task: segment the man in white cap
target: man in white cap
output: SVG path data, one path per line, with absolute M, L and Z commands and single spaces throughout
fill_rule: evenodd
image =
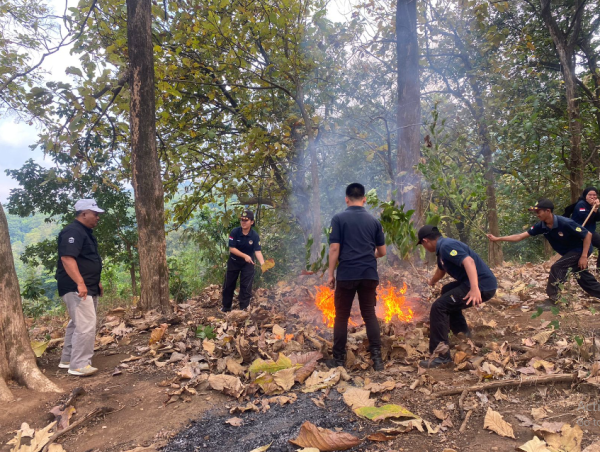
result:
M 76 219 L 62 230 L 58 236 L 58 260 L 56 277 L 59 294 L 65 303 L 71 320 L 67 326 L 61 361 L 58 368 L 68 369 L 69 374 L 79 376 L 90 376 L 99 370 L 91 366 L 96 332 L 96 313 L 98 296 L 103 296 L 103 289 L 100 281 L 102 268 L 102 260 L 98 252 L 98 243 L 91 230 L 98 225 L 100 213 L 104 213 L 93 199 L 81 199 L 75 203 Z

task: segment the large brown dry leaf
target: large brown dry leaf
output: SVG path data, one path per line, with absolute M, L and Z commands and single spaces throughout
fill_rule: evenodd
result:
M 284 369 L 277 372 L 273 374 L 273 379 L 275 383 L 285 391 L 289 391 L 293 387 L 295 383 L 295 368 L 287 368 L 289 369 Z
M 244 386 L 241 382 L 239 378 L 233 376 L 227 375 L 209 375 L 208 382 L 211 388 L 215 390 L 220 391 L 226 394 L 236 397 L 236 398 L 240 396 L 244 390 Z
M 256 448 L 249 452 L 263 452 L 267 451 L 270 447 L 272 443 L 270 443 L 270 444 Z
M 484 429 L 488 429 L 496 433 L 501 436 L 515 438 L 512 427 L 508 422 L 504 421 L 501 415 L 497 412 L 488 407 L 488 409 L 484 421 Z
M 291 443 L 301 447 L 314 447 L 320 450 L 321 452 L 346 450 L 359 445 L 362 441 L 358 438 L 350 434 L 342 432 L 340 433 L 325 429 L 320 428 L 305 420 L 301 427 L 298 437 L 288 441 Z
M 519 450 L 526 452 L 552 452 L 548 449 L 545 441 L 541 440 L 536 436 L 534 436 L 533 439 L 518 447 L 518 451 Z
M 600 442 L 596 442 L 586 447 L 582 452 L 600 452 Z
M 204 339 L 202 343 L 203 350 L 205 350 L 209 355 L 213 355 L 215 351 L 216 347 L 216 345 L 212 340 Z
M 273 374 L 266 372 L 255 379 L 254 383 L 260 386 L 263 391 L 267 395 L 281 394 L 283 391 L 281 387 L 275 383 Z
M 545 344 L 554 333 L 554 329 L 543 331 L 530 338 L 535 341 L 540 345 L 541 345 Z
M 365 407 L 354 409 L 354 412 L 359 416 L 369 419 L 373 421 L 377 421 L 389 418 L 419 418 L 417 416 L 402 406 L 393 404 L 388 404 L 380 407 Z
M 279 338 L 280 339 L 284 339 L 286 330 L 277 324 L 275 324 L 272 329 L 273 334 Z
M 562 428 L 560 433 L 549 433 L 543 432 L 544 439 L 547 443 L 549 448 L 552 452 L 581 452 L 581 444 L 583 432 L 578 425 L 572 427 L 566 423 Z
M 533 408 L 531 409 L 531 413 L 533 417 L 533 419 L 537 421 L 538 420 L 548 417 L 548 413 L 545 408 L 546 407 L 541 407 L 537 408 Z
M 49 340 L 45 341 L 31 341 L 31 346 L 34 352 L 35 356 L 39 358 L 43 355 L 47 348 L 50 342 Z
M 333 386 L 338 383 L 341 377 L 341 373 L 340 368 L 335 368 L 330 370 L 327 372 L 321 372 L 315 371 L 305 382 L 306 387 L 301 391 L 305 393 L 314 392 L 318 390 Z
M 51 444 L 50 444 L 47 450 L 47 452 L 66 452 L 64 448 L 59 444 L 53 443 Z
M 277 361 L 269 360 L 256 359 L 249 368 L 249 372 L 253 375 L 258 374 L 263 372 L 267 372 L 272 374 L 281 370 L 286 369 L 292 367 L 292 361 L 282 353 L 280 353 Z
M 265 261 L 262 265 L 261 263 L 261 269 L 263 273 L 267 271 L 275 266 L 275 262 L 274 259 L 271 258 L 266 260 Z
M 319 359 L 322 359 L 323 357 L 322 353 L 315 351 L 307 353 L 294 353 L 289 356 L 289 358 L 295 367 L 299 367 L 295 373 L 295 377 L 297 382 L 302 383 L 313 373 L 317 365 Z
M 238 427 L 242 426 L 244 423 L 242 419 L 237 417 L 233 417 L 231 418 L 226 420 L 225 423 L 226 423 L 233 426 Z
M 163 338 L 168 327 L 168 325 L 163 323 L 164 324 L 161 324 L 159 328 L 156 328 L 152 331 L 151 336 L 149 341 L 149 345 L 151 345 L 160 342 Z
M 20 429 L 14 438 L 7 443 L 7 445 L 13 445 L 11 452 L 40 452 L 44 446 L 48 443 L 52 435 L 51 430 L 56 426 L 56 420 L 40 430 L 35 431 L 32 439 L 25 441 L 29 444 L 21 444 L 23 437 L 23 433 Z
M 237 376 L 242 376 L 244 375 L 246 370 L 245 367 L 238 363 L 237 361 L 230 357 L 226 357 L 226 367 L 229 372 Z
M 375 403 L 375 399 L 370 399 L 370 391 L 368 390 L 353 387 L 344 392 L 343 396 L 344 402 L 348 405 L 353 409 L 369 406 L 372 407 Z

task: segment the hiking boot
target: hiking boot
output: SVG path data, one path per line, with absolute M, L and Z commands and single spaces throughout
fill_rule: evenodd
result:
M 231 309 L 227 309 L 223 307 L 219 310 L 224 313 L 231 312 Z
M 453 362 L 451 358 L 450 353 L 446 354 L 448 355 L 439 356 L 430 361 L 431 360 L 424 360 L 419 363 L 419 366 L 426 369 L 445 367 Z
M 541 309 L 544 311 L 550 311 L 552 307 L 558 306 L 557 305 L 556 300 L 550 298 L 546 298 L 541 304 L 535 306 L 535 309 Z
M 88 365 L 83 368 L 77 369 L 70 369 L 69 368 L 68 373 L 72 375 L 85 377 L 86 376 L 90 376 L 96 373 L 98 370 L 97 368 L 90 366 L 92 365 Z
M 335 357 L 335 356 L 331 359 L 329 359 L 325 360 L 325 363 L 328 368 L 345 367 L 346 357 L 345 353 L 342 357 Z
M 63 369 L 69 369 L 70 365 L 70 362 L 61 361 L 58 366 L 58 368 Z
M 471 330 L 467 330 L 466 332 L 460 332 L 456 334 L 456 337 L 459 339 L 472 339 L 472 334 Z
M 383 371 L 385 366 L 382 360 L 381 351 L 380 349 L 374 349 L 376 350 L 371 350 L 370 355 L 371 355 L 371 359 L 373 362 L 373 369 L 376 371 Z

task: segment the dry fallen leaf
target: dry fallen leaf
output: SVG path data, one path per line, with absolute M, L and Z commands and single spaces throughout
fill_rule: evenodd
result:
M 581 444 L 583 433 L 582 429 L 576 424 L 573 428 L 568 424 L 564 424 L 560 433 L 550 433 L 542 432 L 544 439 L 547 443 L 550 449 L 562 452 L 581 452 Z
M 285 391 L 289 391 L 293 387 L 295 383 L 295 368 L 287 368 L 289 369 L 284 369 L 277 372 L 273 374 L 273 379 L 275 383 Z
M 500 413 L 497 412 L 488 407 L 484 421 L 484 429 L 488 429 L 496 433 L 501 436 L 515 438 L 512 427 L 508 422 L 504 421 Z
M 544 407 L 540 407 L 538 408 L 532 408 L 531 410 L 531 414 L 534 420 L 539 420 L 548 417 L 548 413 Z
M 600 442 L 596 442 L 586 447 L 582 452 L 600 452 Z
M 554 333 L 554 329 L 550 329 L 550 330 L 543 331 L 537 334 L 531 338 L 535 341 L 540 345 L 544 345 Z
M 302 366 L 303 367 L 298 368 L 295 374 L 295 378 L 297 382 L 302 383 L 312 374 L 316 367 L 319 359 L 323 358 L 322 353 L 318 352 L 303 353 L 305 354 L 295 353 L 291 354 L 289 358 L 292 364 L 297 367 Z
M 274 259 L 271 258 L 266 260 L 265 261 L 261 266 L 261 269 L 263 273 L 267 271 L 275 266 L 275 262 Z
M 228 419 L 224 422 L 226 423 L 236 427 L 239 427 L 243 425 L 244 423 L 242 419 L 237 417 L 233 417 L 233 418 Z
M 518 447 L 518 451 L 519 450 L 526 452 L 552 452 L 548 449 L 545 441 L 541 440 L 536 436 L 534 436 L 533 439 Z
M 401 405 L 390 404 L 379 407 L 364 407 L 353 410 L 359 416 L 375 421 L 377 421 L 389 418 L 399 418 L 403 417 L 408 418 L 419 418 Z
M 376 393 L 393 390 L 396 386 L 396 384 L 393 380 L 389 380 L 385 382 L 380 384 L 381 383 L 375 383 L 373 382 L 366 385 L 365 385 L 364 389 L 371 391 L 372 393 Z
M 249 452 L 263 452 L 267 451 L 270 447 L 272 443 L 270 443 L 270 444 L 256 448 Z
M 215 390 L 220 391 L 226 394 L 236 397 L 236 398 L 240 396 L 244 390 L 244 386 L 241 382 L 239 378 L 233 376 L 220 374 L 222 375 L 209 375 L 208 382 L 211 388 Z
M 285 335 L 286 330 L 277 324 L 275 324 L 272 329 L 273 334 L 279 338 L 282 339 L 286 336 Z
M 39 358 L 43 355 L 47 348 L 50 342 L 49 340 L 45 341 L 31 341 L 31 346 L 34 352 L 35 356 Z
M 64 448 L 59 444 L 53 443 L 51 444 L 50 444 L 47 450 L 49 452 L 66 452 Z
M 14 438 L 6 444 L 14 446 L 11 450 L 11 452 L 39 452 L 49 441 L 52 435 L 51 430 L 56 426 L 56 420 L 42 429 L 35 431 L 32 439 L 25 441 L 29 444 L 20 444 L 23 437 L 23 433 L 20 429 Z
M 51 409 L 50 412 L 54 416 L 57 423 L 57 431 L 63 430 L 69 426 L 69 423 L 72 416 L 76 411 L 76 410 L 73 406 L 69 405 L 62 411 L 60 406 L 56 406 Z
M 159 328 L 156 328 L 152 331 L 151 336 L 149 341 L 149 345 L 160 342 L 164 336 L 168 326 L 168 325 L 164 323 L 162 324 L 161 324 Z
M 359 408 L 367 406 L 374 406 L 375 402 L 375 399 L 370 399 L 370 391 L 364 389 L 356 388 L 352 387 L 345 391 L 343 395 L 344 402 L 348 405 L 353 409 Z
M 288 441 L 291 443 L 301 447 L 314 447 L 322 452 L 346 450 L 359 445 L 362 441 L 358 438 L 348 433 L 342 432 L 338 433 L 328 429 L 320 428 L 305 420 L 301 427 L 298 437 Z

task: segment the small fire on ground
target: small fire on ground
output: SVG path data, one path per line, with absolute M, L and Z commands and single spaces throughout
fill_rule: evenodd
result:
M 405 294 L 407 290 L 407 286 L 404 282 L 402 288 L 397 288 L 389 282 L 377 287 L 377 302 L 376 313 L 378 317 L 388 323 L 395 319 L 404 322 L 410 322 L 414 316 L 413 310 L 406 304 Z M 322 314 L 323 322 L 329 327 L 333 327 L 335 317 L 334 292 L 328 285 L 315 286 L 317 291 L 315 301 L 315 305 Z M 351 324 L 357 324 L 350 319 Z

